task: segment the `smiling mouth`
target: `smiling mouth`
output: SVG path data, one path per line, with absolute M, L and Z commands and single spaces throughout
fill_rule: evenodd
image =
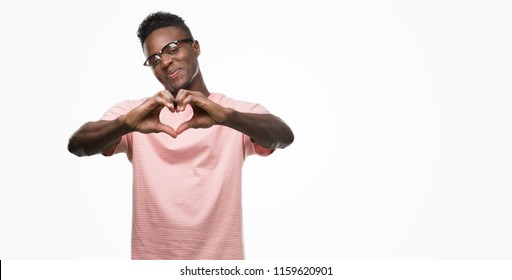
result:
M 176 77 L 178 74 L 179 73 L 179 69 L 171 69 L 167 74 L 167 78 L 171 78 L 171 79 Z

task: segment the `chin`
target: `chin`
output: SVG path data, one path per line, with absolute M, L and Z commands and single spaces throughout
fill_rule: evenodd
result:
M 160 80 L 159 78 L 159 80 L 164 87 L 172 93 L 177 93 L 180 89 L 184 89 L 189 90 L 191 85 L 191 81 L 181 81 L 181 79 L 177 80 L 170 80 L 164 79 Z
M 171 92 L 177 92 L 182 89 L 184 89 L 189 90 L 190 84 L 188 83 L 184 83 L 182 84 L 177 86 L 169 87 L 172 88 Z

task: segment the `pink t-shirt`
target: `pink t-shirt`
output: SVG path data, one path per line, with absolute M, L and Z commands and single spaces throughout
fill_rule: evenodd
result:
M 273 151 L 253 143 L 248 136 L 228 127 L 216 125 L 207 129 L 190 129 L 182 133 L 175 139 L 164 133 L 143 134 L 135 132 L 124 135 L 113 153 L 125 152 L 133 167 L 132 259 L 244 259 L 241 201 L 241 182 L 242 166 L 246 157 L 252 154 L 270 155 Z M 207 98 L 225 107 L 229 107 L 241 112 L 268 113 L 261 105 L 233 100 L 221 94 L 213 93 Z M 161 121 L 176 129 L 182 123 L 191 118 L 193 111 L 188 105 L 184 112 L 172 113 L 164 108 L 160 115 Z M 126 101 L 113 106 L 101 119 L 111 120 L 125 114 L 137 106 L 143 103 L 145 99 L 134 101 Z

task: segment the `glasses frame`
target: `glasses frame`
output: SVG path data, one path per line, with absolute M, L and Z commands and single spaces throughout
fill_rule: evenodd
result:
M 158 57 L 159 59 L 159 61 L 161 61 L 163 56 L 167 55 L 169 54 L 165 54 L 163 51 L 172 44 L 175 44 L 178 48 L 179 50 L 179 47 L 178 43 L 182 42 L 186 42 L 193 43 L 195 40 L 192 38 L 186 38 L 184 39 L 176 40 L 171 42 L 167 44 L 157 53 L 151 55 L 147 58 L 143 64 L 143 66 L 148 66 L 152 67 L 159 64 L 160 63 L 156 63 L 152 65 L 150 64 L 149 63 L 150 58 L 154 57 Z

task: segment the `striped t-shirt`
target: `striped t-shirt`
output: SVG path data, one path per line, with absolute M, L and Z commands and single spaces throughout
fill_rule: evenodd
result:
M 164 133 L 143 134 L 138 132 L 129 133 L 123 136 L 120 142 L 110 154 L 125 152 L 133 167 L 132 259 L 244 259 L 241 201 L 241 182 L 242 166 L 246 157 L 252 154 L 268 155 L 274 151 L 253 143 L 248 136 L 228 127 L 216 125 L 207 129 L 188 129 L 175 139 Z M 222 106 L 232 108 L 240 112 L 269 113 L 262 105 L 233 100 L 221 94 L 211 93 L 208 98 Z M 160 115 L 160 120 L 175 129 L 182 123 L 192 117 L 193 111 L 189 105 L 184 112 L 173 113 L 164 108 Z M 128 112 L 146 100 L 142 99 L 135 101 L 125 101 L 114 106 L 103 115 L 102 120 L 112 120 Z

